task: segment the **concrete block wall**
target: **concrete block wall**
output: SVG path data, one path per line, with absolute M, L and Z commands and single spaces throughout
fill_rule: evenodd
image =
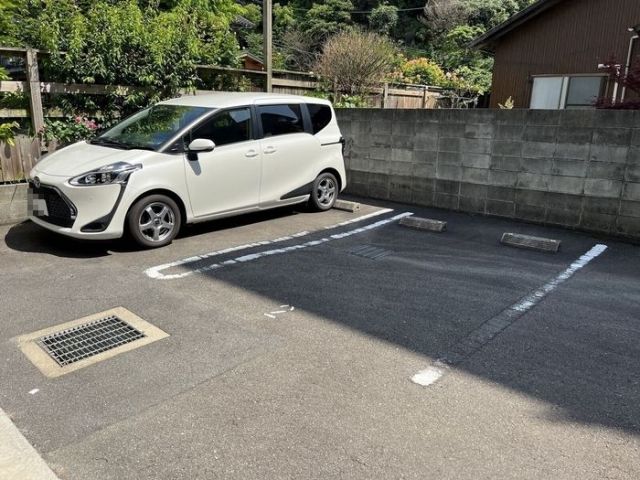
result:
M 349 178 L 348 192 L 370 197 L 524 220 L 640 239 L 640 112 L 595 110 L 540 111 L 535 110 L 407 110 L 339 109 L 337 113 L 340 126 L 347 143 L 345 159 Z

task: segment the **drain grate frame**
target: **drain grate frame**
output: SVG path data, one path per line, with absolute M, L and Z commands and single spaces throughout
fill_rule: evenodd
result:
M 143 346 L 169 336 L 166 332 L 147 322 L 123 307 L 117 307 L 112 309 L 11 339 L 31 362 L 47 377 L 54 378 L 102 361 L 117 355 Z
M 103 318 L 49 335 L 39 338 L 37 342 L 61 367 L 73 363 L 145 337 L 144 334 L 115 315 L 110 315 Z
M 374 260 L 380 259 L 385 257 L 393 253 L 393 251 L 370 245 L 360 245 L 348 251 L 349 254 L 357 256 Z

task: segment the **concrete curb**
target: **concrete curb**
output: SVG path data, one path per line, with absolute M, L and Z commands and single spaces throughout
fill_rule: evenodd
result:
M 60 480 L 33 447 L 20 432 L 3 410 L 0 408 L 0 477 L 4 480 Z
M 446 231 L 447 222 L 424 218 L 411 216 L 412 217 L 406 217 L 400 220 L 399 224 L 403 226 L 420 230 L 424 230 L 436 232 L 440 233 Z
M 557 253 L 562 242 L 559 240 L 520 234 L 510 233 L 504 233 L 500 241 L 502 244 L 513 247 L 552 253 Z
M 343 200 L 336 200 L 336 201 L 333 208 L 346 211 L 353 213 L 359 210 L 360 210 L 360 204 L 356 202 L 347 201 Z
M 27 195 L 28 188 L 26 183 L 14 184 L 0 185 L 0 225 L 18 223 L 27 219 L 28 216 Z

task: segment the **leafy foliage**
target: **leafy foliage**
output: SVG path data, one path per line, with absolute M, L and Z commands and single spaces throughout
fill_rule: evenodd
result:
M 16 122 L 7 122 L 3 123 L 0 123 L 0 143 L 6 143 L 10 145 L 14 144 L 15 129 L 19 128 L 19 124 Z M 0 81 L 4 80 L 8 80 L 10 78 L 5 70 L 0 66 Z
M 369 16 L 369 23 L 372 30 L 380 34 L 388 35 L 396 26 L 398 21 L 398 8 L 392 5 L 388 5 L 386 2 L 382 3 L 372 10 Z
M 63 146 L 77 141 L 94 137 L 97 131 L 101 126 L 93 120 L 80 116 L 67 120 L 47 120 L 41 137 L 47 142 L 55 141 L 59 142 L 59 146 Z
M 421 57 L 404 62 L 401 66 L 397 78 L 398 82 L 417 84 L 439 86 L 444 85 L 446 81 L 446 77 L 444 72 L 440 66 L 427 58 Z
M 196 67 L 200 63 L 235 67 L 238 61 L 239 43 L 231 26 L 234 19 L 245 12 L 244 7 L 231 0 L 11 0 L 15 4 L 9 12 L 10 20 L 21 28 L 11 30 L 12 45 L 26 45 L 54 52 L 42 62 L 47 80 L 74 83 L 126 85 L 143 88 L 98 96 L 83 95 L 58 95 L 53 97 L 56 105 L 71 118 L 78 114 L 102 117 L 103 123 L 108 124 L 159 99 L 174 96 L 182 89 L 229 86 L 214 75 L 205 78 L 199 76 Z
M 315 3 L 306 13 L 301 23 L 302 29 L 308 36 L 316 41 L 318 45 L 328 38 L 338 33 L 349 29 L 352 24 L 351 16 L 350 12 L 354 7 L 350 0 L 327 0 L 322 3 Z
M 296 20 L 281 37 L 275 36 L 276 48 L 285 54 L 284 63 L 291 68 L 308 68 L 314 55 L 321 51 L 323 43 L 333 34 L 358 28 L 372 31 L 389 37 L 410 61 L 415 60 L 437 64 L 447 76 L 445 80 L 436 75 L 437 84 L 453 90 L 462 95 L 480 95 L 490 90 L 493 59 L 482 52 L 467 47 L 470 41 L 532 3 L 535 0 L 432 0 L 428 2 L 415 0 L 395 0 L 391 6 L 384 0 L 280 0 L 280 5 L 291 7 Z
M 0 124 L 0 143 L 6 143 L 9 145 L 13 146 L 14 144 L 15 131 L 20 125 L 16 122 L 8 122 Z
M 55 96 L 55 103 L 71 118 L 78 114 L 98 118 L 106 125 L 160 98 L 173 96 L 182 89 L 207 88 L 244 89 L 247 84 L 224 75 L 196 69 L 198 63 L 237 67 L 239 48 L 245 48 L 258 56 L 262 56 L 262 0 L 60 0 L 0 0 L 0 43 L 16 46 L 31 46 L 65 54 L 53 55 L 43 64 L 47 78 L 55 81 L 139 86 L 144 90 L 114 93 L 106 96 Z M 353 95 L 365 85 L 400 79 L 405 82 L 437 84 L 463 96 L 476 96 L 490 91 L 492 59 L 481 52 L 466 48 L 469 42 L 534 1 L 524 0 L 386 0 L 280 0 L 273 5 L 274 63 L 277 68 L 332 71 L 323 59 L 333 39 L 366 30 L 384 38 L 385 46 L 377 43 L 367 48 L 374 64 L 389 53 L 394 45 L 405 57 L 394 56 L 392 61 L 384 60 L 384 69 L 371 73 L 371 80 L 352 77 L 344 82 L 345 89 Z M 360 52 L 343 51 L 347 58 L 359 57 L 362 63 L 352 63 L 350 76 L 365 64 Z M 238 15 L 250 20 L 238 26 Z M 348 62 L 340 62 L 342 72 L 347 70 Z

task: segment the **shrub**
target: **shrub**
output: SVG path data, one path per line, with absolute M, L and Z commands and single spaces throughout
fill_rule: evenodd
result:
M 332 90 L 352 94 L 361 94 L 370 88 L 381 85 L 392 71 L 396 52 L 395 46 L 387 38 L 371 32 L 349 31 L 337 34 L 330 38 L 325 44 L 316 66 L 316 71 L 331 83 Z
M 92 138 L 101 127 L 96 121 L 85 117 L 78 116 L 72 119 L 54 120 L 47 120 L 41 135 L 46 142 L 57 141 L 60 146 L 70 144 L 78 141 Z
M 398 77 L 399 81 L 406 83 L 439 86 L 444 84 L 446 80 L 445 74 L 441 67 L 434 62 L 426 58 L 422 57 L 407 61 L 401 65 Z

